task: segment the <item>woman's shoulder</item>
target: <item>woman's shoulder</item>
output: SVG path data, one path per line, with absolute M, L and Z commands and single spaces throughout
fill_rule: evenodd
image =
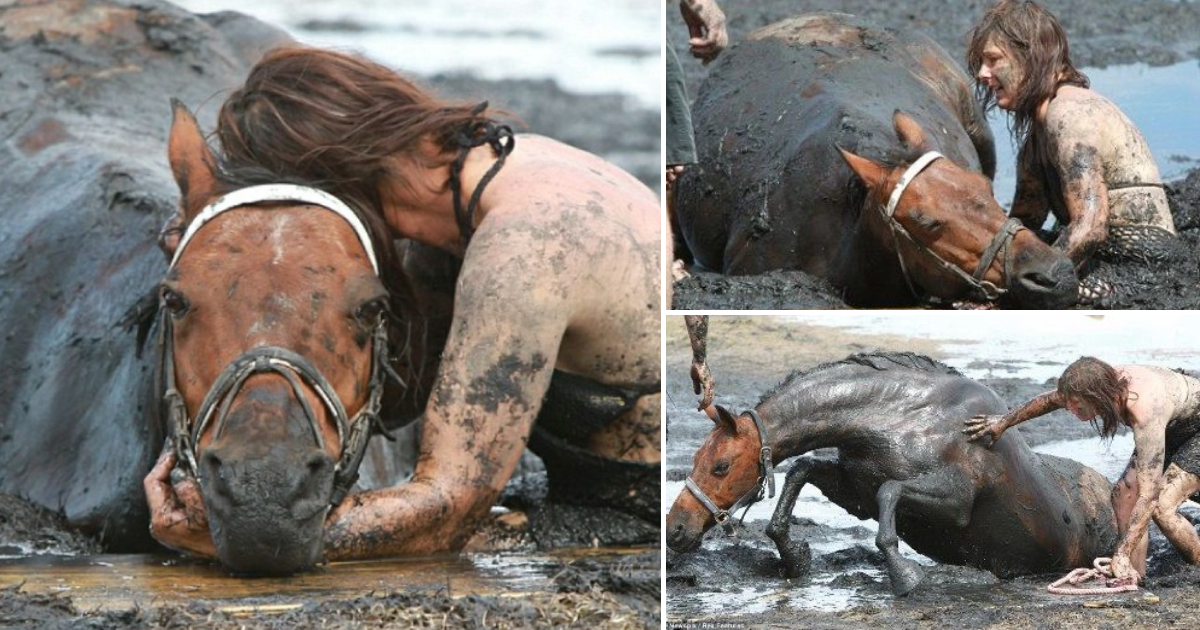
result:
M 1087 131 L 1100 131 L 1118 120 L 1123 121 L 1125 118 L 1121 111 L 1111 100 L 1091 89 L 1069 85 L 1060 87 L 1055 97 L 1048 102 L 1044 118 L 1047 130 L 1052 134 L 1066 132 L 1077 133 Z

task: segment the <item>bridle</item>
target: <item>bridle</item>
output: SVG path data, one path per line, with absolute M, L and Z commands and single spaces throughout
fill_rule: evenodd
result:
M 775 494 L 775 485 L 773 472 L 772 453 L 764 423 L 758 413 L 752 409 L 745 412 L 754 422 L 760 437 L 759 476 L 755 486 L 742 495 L 728 510 L 720 509 L 708 495 L 702 491 L 689 475 L 685 481 L 685 486 L 715 518 L 717 524 L 722 526 L 728 535 L 734 535 L 734 525 L 731 517 L 734 512 L 744 507 L 748 513 L 749 506 L 763 499 L 765 494 L 772 499 Z M 742 512 L 744 520 L 746 512 Z
M 937 265 L 966 282 L 977 296 L 987 301 L 995 300 L 1005 294 L 1012 277 L 1012 258 L 1009 254 L 1009 247 L 1016 233 L 1026 229 L 1019 219 L 1009 218 L 982 254 L 973 274 L 969 275 L 915 239 L 894 217 L 899 202 L 905 190 L 920 173 L 934 161 L 945 156 L 935 151 L 931 151 L 924 154 L 906 169 L 893 190 L 886 206 L 881 206 L 880 210 L 891 231 L 896 253 L 905 282 L 914 296 L 920 299 L 921 295 L 916 289 L 910 278 L 899 244 L 899 237 L 905 238 L 918 250 L 929 255 Z M 982 279 L 998 255 L 1002 256 L 1004 271 L 1004 288 Z
M 221 435 L 233 401 L 249 377 L 255 374 L 275 373 L 287 380 L 307 419 L 319 448 L 325 449 L 325 441 L 315 413 L 303 392 L 305 386 L 311 388 L 335 421 L 341 447 L 341 456 L 335 467 L 331 506 L 340 504 L 358 478 L 358 471 L 372 433 L 380 433 L 391 440 L 379 417 L 385 383 L 389 376 L 404 384 L 389 365 L 387 320 L 382 312 L 372 331 L 372 363 L 367 401 L 353 418 L 349 417 L 339 396 L 321 372 L 300 354 L 282 347 L 261 346 L 250 349 L 228 364 L 217 377 L 202 402 L 193 424 L 177 386 L 174 361 L 173 327 L 170 310 L 160 303 L 159 347 L 164 390 L 162 401 L 167 424 L 168 438 L 177 457 L 177 468 L 194 478 L 199 475 L 195 446 L 210 425 L 216 437 Z M 339 215 L 351 225 L 364 249 L 374 272 L 380 274 L 377 259 L 366 226 L 341 200 L 320 190 L 287 184 L 271 184 L 240 189 L 223 196 L 204 208 L 188 227 L 181 239 L 168 268 L 174 268 L 184 248 L 199 229 L 223 212 L 254 203 L 287 201 L 315 205 Z

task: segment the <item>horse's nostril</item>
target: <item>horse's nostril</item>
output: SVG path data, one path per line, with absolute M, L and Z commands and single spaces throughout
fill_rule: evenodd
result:
M 1028 289 L 1041 291 L 1054 289 L 1058 283 L 1048 275 L 1040 272 L 1031 272 L 1021 275 L 1020 280 Z
M 332 465 L 332 460 L 328 455 L 322 452 L 312 454 L 307 458 L 306 467 L 310 475 L 318 475 L 325 471 L 328 467 Z

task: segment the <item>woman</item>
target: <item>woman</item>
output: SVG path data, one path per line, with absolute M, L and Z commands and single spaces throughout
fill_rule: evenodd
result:
M 461 260 L 457 276 L 428 279 L 429 268 L 410 264 L 423 251 L 407 245 L 402 292 L 393 281 L 393 309 L 429 313 L 429 301 L 410 299 L 452 287 L 453 311 L 444 342 L 425 353 L 440 363 L 423 411 L 421 454 L 412 480 L 397 487 L 352 495 L 328 518 L 326 556 L 335 559 L 459 550 L 496 500 L 529 441 L 547 464 L 553 497 L 574 491 L 560 482 L 563 470 L 589 485 L 581 492 L 595 501 L 608 489 L 621 498 L 616 507 L 658 526 L 660 291 L 660 217 L 657 197 L 629 174 L 593 155 L 543 137 L 512 134 L 486 107 L 442 102 L 385 67 L 354 56 L 310 48 L 284 48 L 269 52 L 221 108 L 217 130 L 224 173 L 238 173 L 238 180 L 303 181 L 322 188 L 380 218 L 394 236 Z M 558 432 L 538 414 L 554 386 L 599 392 L 628 401 L 621 416 L 594 419 Z M 176 496 L 151 507 L 156 519 L 173 526 L 162 541 L 172 548 L 205 549 L 193 540 L 209 536 L 201 518 L 187 518 L 185 507 L 197 511 L 195 491 L 176 488 Z M 601 461 L 624 465 L 617 481 L 589 469 Z M 166 485 L 170 461 L 159 462 L 146 485 Z M 444 454 L 475 452 L 466 466 Z
M 1115 104 L 1089 88 L 1089 79 L 1072 65 L 1065 33 L 1053 15 L 1032 1 L 1003 0 L 988 11 L 971 33 L 967 57 L 968 67 L 976 79 L 976 92 L 986 111 L 997 106 L 1010 113 L 1013 138 L 1018 146 L 1017 187 L 1010 214 L 1035 231 L 1041 229 L 1050 211 L 1065 228 L 1056 242 L 1079 268 L 1097 251 L 1106 250 L 1141 257 L 1154 256 L 1153 243 L 1174 237 L 1175 229 L 1157 166 L 1141 133 Z
M 1083 357 L 1069 366 L 1058 381 L 1056 390 L 1039 396 L 1004 416 L 978 416 L 967 421 L 965 433 L 974 441 L 988 436 L 992 445 L 1008 428 L 1065 407 L 1082 421 L 1091 421 L 1103 438 L 1111 438 L 1121 425 L 1132 429 L 1136 449 L 1125 472 L 1114 488 L 1112 500 L 1121 539 L 1111 561 L 1115 580 L 1132 584 L 1145 575 L 1149 520 L 1153 519 L 1167 538 L 1189 562 L 1200 565 L 1200 539 L 1190 522 L 1177 512 L 1181 503 L 1200 490 L 1200 398 L 1200 380 L 1182 373 L 1155 367 L 1132 365 L 1114 367 L 1093 357 Z

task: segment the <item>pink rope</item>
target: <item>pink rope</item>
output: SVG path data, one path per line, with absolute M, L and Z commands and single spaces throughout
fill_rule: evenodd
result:
M 1136 583 L 1119 583 L 1115 586 L 1093 587 L 1083 587 L 1078 585 L 1097 579 L 1103 579 L 1107 580 L 1113 576 L 1111 568 L 1111 558 L 1096 558 L 1092 569 L 1082 568 L 1075 569 L 1047 587 L 1047 591 L 1053 594 L 1065 595 L 1086 594 L 1111 594 L 1136 591 L 1138 587 Z M 1109 585 L 1117 581 L 1108 581 Z M 1071 586 L 1063 586 L 1067 583 Z

